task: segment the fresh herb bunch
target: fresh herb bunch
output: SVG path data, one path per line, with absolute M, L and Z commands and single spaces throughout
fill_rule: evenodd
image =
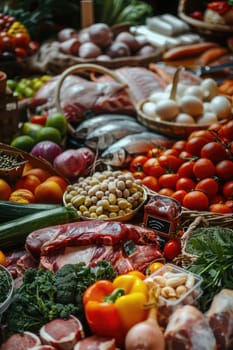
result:
M 12 287 L 12 285 L 10 277 L 6 271 L 2 268 L 0 268 L 0 304 L 4 302 L 9 294 Z
M 6 313 L 5 321 L 6 325 L 6 336 L 14 333 L 26 331 L 31 331 L 37 333 L 41 326 L 50 321 L 56 318 L 65 318 L 72 314 L 85 322 L 84 317 L 82 301 L 82 294 L 87 287 L 99 279 L 114 279 L 116 273 L 109 262 L 104 261 L 98 263 L 96 267 L 91 268 L 82 263 L 72 265 L 70 264 L 65 265 L 54 274 L 50 271 L 41 269 L 27 269 L 24 274 L 22 285 L 16 291 L 9 309 Z
M 203 293 L 200 300 L 200 307 L 203 312 L 207 311 L 214 297 L 221 289 L 226 288 L 233 289 L 233 229 L 221 227 L 215 226 L 217 227 L 199 228 L 194 230 L 191 237 L 188 241 L 186 248 L 187 253 L 197 255 L 198 257 L 188 269 L 194 273 L 198 274 L 203 277 L 203 281 L 202 285 Z

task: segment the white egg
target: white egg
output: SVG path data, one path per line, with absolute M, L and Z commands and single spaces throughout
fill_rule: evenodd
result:
M 177 83 L 176 98 L 179 98 L 185 94 L 185 90 L 187 89 L 187 85 L 183 84 L 179 82 Z M 169 93 L 170 94 L 172 88 L 172 84 L 169 84 L 165 89 L 165 91 Z
M 211 78 L 207 78 L 203 80 L 202 81 L 200 86 L 203 91 L 205 101 L 206 100 L 210 100 L 218 94 L 218 89 L 217 84 L 215 80 Z
M 196 97 L 200 99 L 201 100 L 203 100 L 204 96 L 202 88 L 199 86 L 189 86 L 185 91 L 185 95 L 195 96 Z
M 231 111 L 232 107 L 230 102 L 228 98 L 224 96 L 218 95 L 220 96 L 216 96 L 210 101 L 213 111 L 217 114 L 217 118 L 221 120 L 222 119 L 229 118 L 231 115 Z
M 152 102 L 145 102 L 144 104 L 143 102 L 142 108 L 142 112 L 144 113 L 150 117 L 154 118 L 156 115 L 156 104 Z
M 159 101 L 156 105 L 156 114 L 163 120 L 171 121 L 172 120 L 178 115 L 179 111 L 179 106 L 177 102 L 173 100 L 169 99 L 167 100 L 163 100 Z
M 204 114 L 197 119 L 196 123 L 199 125 L 210 125 L 214 123 L 218 122 L 218 120 L 216 114 L 213 112 L 205 112 Z
M 191 96 L 187 95 L 188 96 L 183 96 L 179 101 L 180 107 L 182 111 L 183 112 L 189 114 L 194 117 L 196 116 L 200 116 L 203 112 L 203 104 L 201 100 L 195 96 Z
M 174 121 L 177 123 L 186 124 L 194 124 L 196 123 L 194 118 L 190 115 L 185 113 L 179 113 L 175 119 Z
M 156 103 L 161 100 L 168 99 L 169 99 L 169 93 L 167 92 L 157 91 L 159 92 L 153 92 L 149 97 L 149 101 Z
M 210 102 L 204 102 L 203 105 L 203 113 L 208 112 L 213 112 L 213 108 Z

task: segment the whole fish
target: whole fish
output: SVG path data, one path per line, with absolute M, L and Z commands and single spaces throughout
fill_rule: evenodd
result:
M 78 125 L 75 130 L 73 135 L 76 139 L 81 140 L 85 140 L 88 134 L 90 133 L 98 127 L 105 125 L 110 122 L 117 120 L 119 121 L 124 120 L 131 120 L 136 121 L 136 118 L 132 116 L 121 114 L 102 114 L 95 116 L 85 120 Z
M 141 124 L 136 121 L 122 120 L 115 120 L 102 126 L 98 127 L 89 134 L 87 136 L 84 142 L 88 147 L 102 151 L 123 137 L 133 134 L 144 132 L 148 129 Z
M 100 161 L 107 165 L 115 167 L 123 167 L 127 165 L 132 159 L 135 155 L 140 154 L 144 154 L 148 152 L 152 148 L 157 146 L 161 146 L 169 148 L 173 145 L 175 141 L 165 136 L 156 133 L 150 132 L 144 132 L 142 133 L 125 136 L 113 144 L 103 151 L 99 158 Z

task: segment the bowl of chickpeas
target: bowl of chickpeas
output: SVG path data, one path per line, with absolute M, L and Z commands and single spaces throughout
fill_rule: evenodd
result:
M 66 207 L 75 208 L 82 220 L 88 220 L 92 219 L 105 220 L 128 221 L 132 219 L 137 212 L 142 208 L 147 199 L 147 193 L 144 187 L 141 185 L 140 180 L 134 178 L 130 172 L 124 172 L 119 170 L 113 171 L 106 170 L 101 172 L 95 172 L 93 175 L 85 177 L 80 177 L 75 183 L 68 185 L 63 197 L 63 202 Z

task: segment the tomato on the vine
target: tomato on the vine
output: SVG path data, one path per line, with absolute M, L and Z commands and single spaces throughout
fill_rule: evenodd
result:
M 195 156 L 200 156 L 200 153 L 203 146 L 209 142 L 209 140 L 203 136 L 196 136 L 187 140 L 186 147 L 186 151 Z
M 233 212 L 231 208 L 225 204 L 223 203 L 217 203 L 215 204 L 211 204 L 209 208 L 210 213 L 211 212 L 223 214 L 229 214 Z
M 159 177 L 158 181 L 160 188 L 169 188 L 175 190 L 176 188 L 176 184 L 179 178 L 178 174 L 174 173 L 167 173 L 169 174 L 164 174 Z
M 195 176 L 193 172 L 193 167 L 195 163 L 194 161 L 188 161 L 184 162 L 179 168 L 178 171 L 178 175 L 181 177 L 185 177 L 193 179 L 195 178 Z
M 196 189 L 202 191 L 207 195 L 209 199 L 214 197 L 218 192 L 219 188 L 217 181 L 212 178 L 207 178 L 200 180 L 197 184 L 195 188 Z
M 190 178 L 184 177 L 182 177 L 178 179 L 176 184 L 176 188 L 177 192 L 179 190 L 183 190 L 187 192 L 189 192 L 195 188 L 196 184 L 196 182 Z
M 183 201 L 183 206 L 191 210 L 196 210 L 201 211 L 208 210 L 209 204 L 209 200 L 206 194 L 205 195 L 202 191 L 196 190 L 194 190 L 189 192 L 184 196 Z
M 233 180 L 226 182 L 223 186 L 222 192 L 225 198 L 228 199 L 233 199 Z
M 216 164 L 221 161 L 229 158 L 229 154 L 226 149 L 224 145 L 218 142 L 214 141 L 213 141 L 204 145 L 201 150 L 200 155 L 203 158 L 207 158 L 211 160 L 214 164 Z
M 142 185 L 144 185 L 150 189 L 151 190 L 156 192 L 160 189 L 159 184 L 157 179 L 153 176 L 148 175 L 143 178 L 142 179 Z
M 150 158 L 144 162 L 143 166 L 143 170 L 145 174 L 153 176 L 157 178 L 159 178 L 165 172 L 164 168 L 160 165 L 157 159 L 158 158 Z
M 133 173 L 137 171 L 142 171 L 143 167 L 143 165 L 148 159 L 148 157 L 144 155 L 138 155 L 134 157 L 130 163 L 129 170 Z
M 176 172 L 180 166 L 183 162 L 183 160 L 179 157 L 177 157 L 173 155 L 166 155 L 162 154 L 164 155 L 159 156 L 158 159 L 159 164 L 165 169 L 169 170 L 170 171 Z
M 216 164 L 216 175 L 222 180 L 226 181 L 232 179 L 233 179 L 233 161 L 226 159 L 227 160 L 223 160 Z
M 178 151 L 179 155 L 180 153 L 180 152 L 185 150 L 186 149 L 186 145 L 187 141 L 185 140 L 180 140 L 176 141 L 173 145 L 172 148 Z
M 206 158 L 199 158 L 195 163 L 193 167 L 193 172 L 196 178 L 200 180 L 207 177 L 211 177 L 215 175 L 216 174 L 216 170 L 215 166 L 212 161 Z
M 172 239 L 165 243 L 163 251 L 163 254 L 166 259 L 171 260 L 178 256 L 181 252 L 181 241 L 178 239 Z
M 183 204 L 183 202 L 184 196 L 188 193 L 184 190 L 178 190 L 174 192 L 171 196 L 173 198 L 178 201 L 182 206 Z

